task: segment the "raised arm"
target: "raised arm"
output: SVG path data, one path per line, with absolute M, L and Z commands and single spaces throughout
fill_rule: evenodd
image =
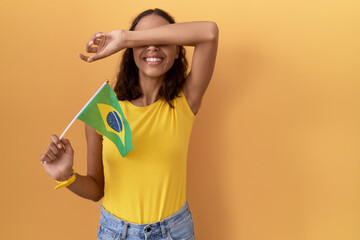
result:
M 190 74 L 188 76 L 183 88 L 184 93 L 194 114 L 196 114 L 201 104 L 201 100 L 210 81 L 214 68 L 218 44 L 218 28 L 216 23 L 208 21 L 200 21 L 196 22 L 190 22 L 171 24 L 167 24 L 157 27 L 136 31 L 117 30 L 109 33 L 97 33 L 92 36 L 86 47 L 87 53 L 96 53 L 91 57 L 79 54 L 80 58 L 87 62 L 91 62 L 111 55 L 125 48 L 132 48 L 153 45 L 172 45 L 193 46 L 195 47 Z
M 187 78 L 183 87 L 183 91 L 185 95 L 192 112 L 196 115 L 201 105 L 202 98 L 207 88 L 212 76 L 215 64 L 216 57 L 217 53 L 218 41 L 218 28 L 216 24 L 212 22 L 207 22 L 204 26 L 203 32 L 204 36 L 198 38 L 194 45 L 195 47 L 192 62 L 191 70 Z

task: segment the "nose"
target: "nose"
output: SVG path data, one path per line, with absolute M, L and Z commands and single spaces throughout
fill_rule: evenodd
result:
M 157 46 L 152 45 L 148 46 L 147 50 L 150 51 L 158 51 L 159 49 L 159 47 Z

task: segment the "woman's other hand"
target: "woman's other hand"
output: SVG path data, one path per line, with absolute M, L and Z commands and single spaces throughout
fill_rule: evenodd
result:
M 52 141 L 49 143 L 48 147 L 40 157 L 40 161 L 44 168 L 47 173 L 54 179 L 58 181 L 64 181 L 68 179 L 72 175 L 73 171 L 72 171 L 74 151 L 68 139 L 64 139 L 60 140 L 54 133 L 51 137 Z
M 87 62 L 92 62 L 109 56 L 123 49 L 124 45 L 123 40 L 124 42 L 123 34 L 124 30 L 116 30 L 105 34 L 100 32 L 94 34 L 86 45 L 86 52 L 89 53 L 95 53 L 95 54 L 91 56 L 87 56 L 80 53 L 78 54 L 81 59 Z

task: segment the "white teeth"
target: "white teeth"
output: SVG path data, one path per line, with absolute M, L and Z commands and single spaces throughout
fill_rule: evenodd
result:
M 151 62 L 160 62 L 161 60 L 161 58 L 146 58 L 146 61 Z

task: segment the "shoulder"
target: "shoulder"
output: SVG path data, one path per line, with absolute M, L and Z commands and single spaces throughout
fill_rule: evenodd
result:
M 87 124 L 85 124 L 85 131 L 86 137 L 88 144 L 91 143 L 89 144 L 100 142 L 102 141 L 102 137 L 103 135 L 95 129 L 90 126 Z

